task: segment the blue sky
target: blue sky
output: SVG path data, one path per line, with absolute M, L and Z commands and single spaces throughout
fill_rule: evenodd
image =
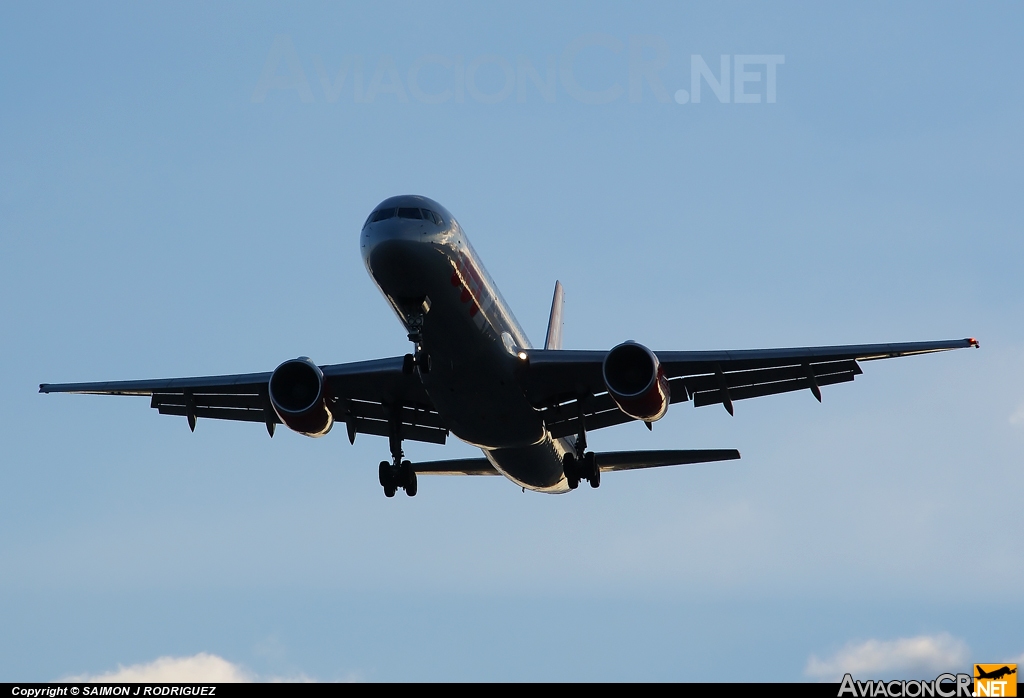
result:
M 1022 159 L 1021 7 L 1013 4 L 480 4 L 107 4 L 4 6 L 0 11 L 0 397 L 0 678 L 47 681 L 208 652 L 251 677 L 388 680 L 634 680 L 815 679 L 812 658 L 837 665 L 921 637 L 927 648 L 901 665 L 856 664 L 865 673 L 930 672 L 947 662 L 1007 661 L 1024 653 L 1024 546 L 1018 506 L 1024 458 Z M 375 478 L 388 444 L 374 437 L 309 439 L 252 425 L 202 421 L 191 435 L 183 419 L 157 416 L 144 399 L 36 395 L 37 383 L 263 371 L 299 354 L 325 364 L 406 353 L 405 334 L 362 267 L 356 237 L 374 204 L 398 192 L 429 195 L 454 212 L 530 337 L 542 342 L 553 281 L 566 285 L 566 348 L 608 348 L 629 337 L 659 349 L 713 349 L 979 337 L 982 349 L 868 364 L 855 384 L 825 388 L 822 406 L 805 393 L 738 402 L 735 413 L 677 404 L 651 434 L 635 423 L 591 435 L 594 449 L 737 447 L 742 461 L 606 476 L 601 488 L 555 497 L 526 493 L 498 478 L 423 478 L 417 498 L 384 499 Z M 700 103 L 675 101 L 678 90 L 690 91 L 694 54 L 719 78 L 723 54 L 734 78 L 743 56 L 781 56 L 772 104 L 763 63 L 740 91 L 760 103 L 722 102 L 704 81 Z M 446 446 L 408 445 L 413 459 L 470 456 L 474 450 L 454 440 Z M 546 79 L 551 66 L 554 90 L 545 95 L 522 69 Z

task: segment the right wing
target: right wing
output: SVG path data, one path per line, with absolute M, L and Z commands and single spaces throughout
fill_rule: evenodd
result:
M 862 370 L 858 362 L 937 352 L 979 346 L 974 338 L 963 340 L 722 351 L 655 351 L 670 386 L 672 403 L 692 400 L 695 407 L 721 403 L 732 414 L 732 402 L 737 400 L 808 389 L 820 400 L 820 386 L 852 381 Z M 542 413 L 549 431 L 555 438 L 579 434 L 581 416 L 588 432 L 634 420 L 619 409 L 607 391 L 601 370 L 607 351 L 549 350 L 530 349 L 523 384 L 529 399 Z
M 393 417 L 398 414 L 402 439 L 444 444 L 448 431 L 417 378 L 402 372 L 403 357 L 395 357 L 368 361 L 321 366 L 329 395 L 329 406 L 336 421 L 346 422 L 352 439 L 357 432 L 389 437 Z M 187 416 L 193 426 L 195 418 L 206 418 L 264 423 L 272 435 L 276 424 L 280 422 L 269 401 L 268 386 L 272 372 L 200 377 L 128 381 L 56 384 L 40 384 L 40 393 L 67 393 L 151 396 L 151 406 L 161 414 Z

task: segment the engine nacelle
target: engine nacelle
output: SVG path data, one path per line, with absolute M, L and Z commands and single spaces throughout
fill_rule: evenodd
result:
M 624 413 L 636 419 L 652 422 L 662 418 L 667 412 L 670 402 L 670 388 L 657 356 L 646 347 L 631 340 L 612 348 L 606 356 L 602 368 L 604 381 L 610 395 Z
M 269 396 L 271 404 L 281 422 L 291 429 L 307 436 L 318 437 L 327 434 L 333 425 L 334 418 L 327 405 L 326 386 L 323 374 L 319 367 L 307 357 L 300 357 L 283 363 L 273 372 L 269 382 Z

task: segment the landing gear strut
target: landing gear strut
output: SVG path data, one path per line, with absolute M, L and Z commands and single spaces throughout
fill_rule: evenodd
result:
M 404 374 L 411 375 L 415 368 L 419 368 L 420 374 L 427 374 L 430 370 L 430 359 L 428 354 L 423 350 L 422 343 L 422 336 L 423 314 L 418 314 L 409 317 L 411 331 L 408 334 L 409 341 L 413 342 L 415 349 L 414 354 L 407 354 L 404 356 L 402 369 Z
M 416 495 L 418 489 L 416 471 L 409 460 L 403 460 L 402 441 L 400 433 L 400 422 L 398 417 L 402 405 L 394 405 L 391 421 L 391 430 L 390 443 L 392 462 L 381 461 L 379 465 L 379 481 L 384 490 L 385 496 L 391 498 L 399 488 L 404 489 L 407 495 L 411 497 Z
M 415 368 L 419 368 L 421 374 L 427 374 L 430 370 L 430 360 L 429 355 L 425 353 L 419 346 L 414 354 L 404 354 L 402 370 L 404 374 L 409 375 L 413 373 Z
M 581 480 L 588 480 L 592 488 L 600 487 L 600 469 L 594 453 L 586 450 L 586 433 L 582 430 L 575 443 L 576 454 L 568 453 L 563 457 L 563 469 L 570 489 L 576 489 Z

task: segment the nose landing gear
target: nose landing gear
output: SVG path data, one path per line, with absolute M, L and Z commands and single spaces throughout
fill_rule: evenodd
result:
M 422 375 L 430 372 L 430 361 L 429 356 L 422 348 L 422 329 L 425 315 L 429 308 L 429 299 L 425 299 L 422 304 L 421 312 L 411 313 L 407 319 L 410 329 L 408 339 L 414 344 L 415 350 L 413 354 L 404 355 L 402 370 L 404 374 L 411 375 L 416 367 Z
M 403 358 L 403 363 L 402 370 L 404 374 L 409 375 L 413 373 L 415 368 L 419 368 L 421 374 L 427 374 L 430 370 L 430 362 L 429 355 L 420 348 L 416 348 L 415 354 L 406 354 Z

